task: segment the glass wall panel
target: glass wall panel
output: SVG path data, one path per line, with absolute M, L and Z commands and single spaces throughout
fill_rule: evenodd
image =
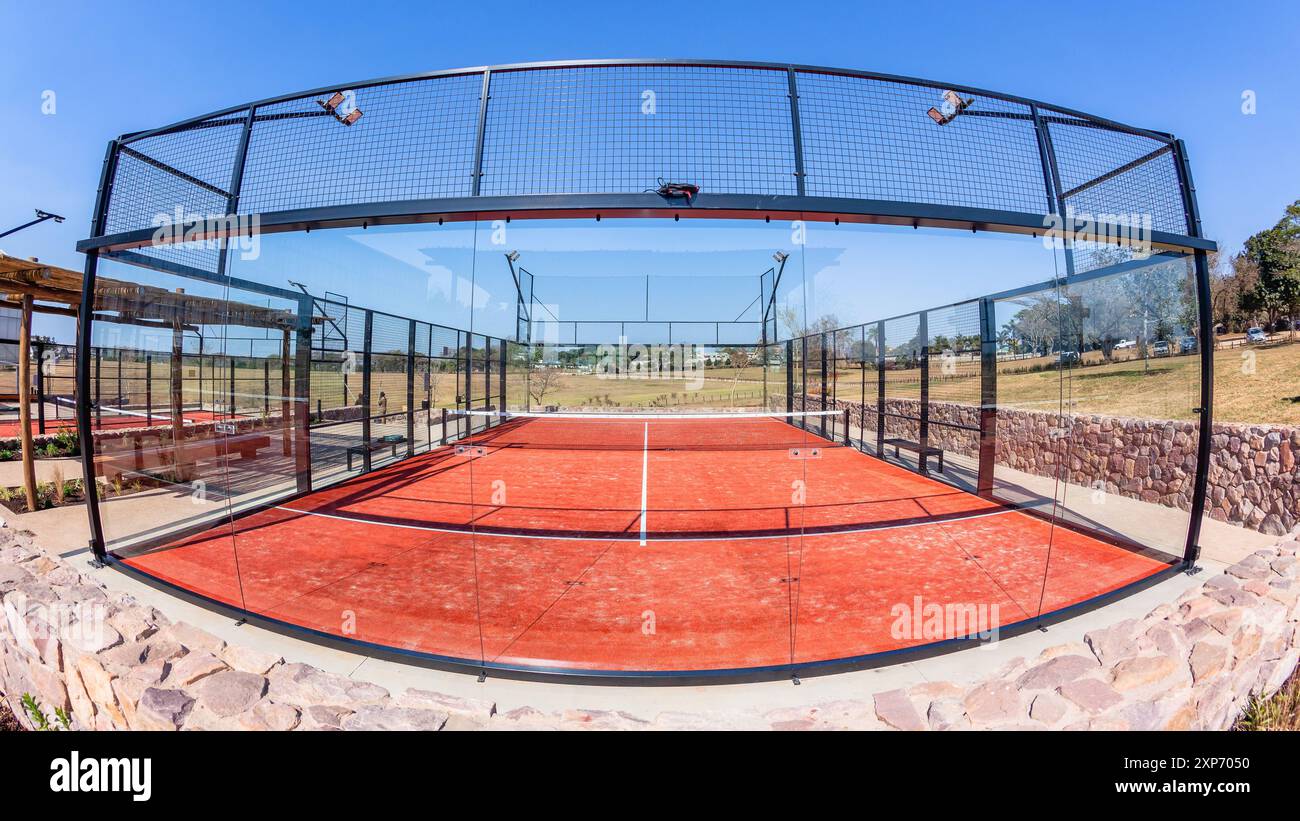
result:
M 237 469 L 232 476 L 231 463 L 269 451 L 271 443 L 252 430 L 252 421 L 240 426 L 233 420 L 229 402 L 230 369 L 224 347 L 236 321 L 244 331 L 256 325 L 273 325 L 289 317 L 260 306 L 231 302 L 226 288 L 104 261 L 98 268 L 89 401 L 100 515 L 108 550 L 133 567 L 225 605 L 244 608 L 231 532 L 231 500 L 248 491 Z

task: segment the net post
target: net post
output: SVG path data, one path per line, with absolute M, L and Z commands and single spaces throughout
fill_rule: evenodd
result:
M 264 358 L 263 361 L 263 395 L 264 415 L 269 417 L 269 402 L 270 398 L 269 393 L 269 360 Z
M 444 407 L 441 410 L 441 425 L 440 446 L 446 445 L 447 441 L 448 408 Z
M 846 406 L 843 410 L 844 428 L 844 441 L 846 446 L 852 446 L 850 423 L 850 409 Z
M 146 427 L 152 426 L 152 355 L 146 354 L 146 374 L 145 378 L 146 386 Z

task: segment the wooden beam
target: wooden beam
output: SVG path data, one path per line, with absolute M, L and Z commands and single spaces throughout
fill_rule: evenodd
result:
M 37 510 L 36 481 L 34 463 L 35 458 L 31 425 L 31 361 L 30 352 L 33 297 L 29 294 L 24 294 L 21 301 L 21 320 L 18 352 L 18 380 L 20 432 L 23 478 L 28 510 L 30 512 Z
M 35 313 L 77 317 L 79 312 L 75 309 L 33 304 L 33 310 Z M 17 300 L 0 300 L 0 307 L 4 307 L 21 310 L 22 305 L 21 298 Z

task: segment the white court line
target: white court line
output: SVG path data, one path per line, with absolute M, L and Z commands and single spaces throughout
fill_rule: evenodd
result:
M 649 422 L 647 421 L 644 427 L 643 458 L 643 464 L 641 494 L 640 527 L 640 546 L 646 546 L 647 524 L 646 520 L 647 514 L 648 456 L 648 428 Z

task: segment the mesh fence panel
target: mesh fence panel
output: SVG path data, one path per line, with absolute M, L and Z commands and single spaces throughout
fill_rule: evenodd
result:
M 963 117 L 938 127 L 925 112 L 940 102 L 941 89 L 846 76 L 800 72 L 798 78 L 807 194 L 817 196 L 906 201 L 988 208 L 1042 214 L 1048 206 L 1036 134 L 1028 106 L 981 96 Z
M 659 179 L 694 182 L 710 193 L 796 193 L 793 139 L 786 72 L 777 70 L 666 66 L 615 66 L 496 72 L 491 77 L 491 94 L 483 153 L 482 194 L 512 194 L 637 192 L 657 188 Z
M 1047 126 L 1055 153 L 1066 205 L 1081 214 L 1149 215 L 1154 230 L 1180 234 L 1187 233 L 1187 222 L 1175 157 L 1168 144 L 1143 136 L 1097 126 L 1087 121 L 1074 118 L 1053 118 Z
M 469 196 L 471 189 L 481 82 L 481 75 L 467 75 L 365 88 L 354 92 L 356 105 L 364 114 L 353 126 L 345 126 L 327 114 L 318 102 L 324 95 L 281 102 L 258 109 L 241 190 L 241 211 L 251 213 L 366 202 Z

